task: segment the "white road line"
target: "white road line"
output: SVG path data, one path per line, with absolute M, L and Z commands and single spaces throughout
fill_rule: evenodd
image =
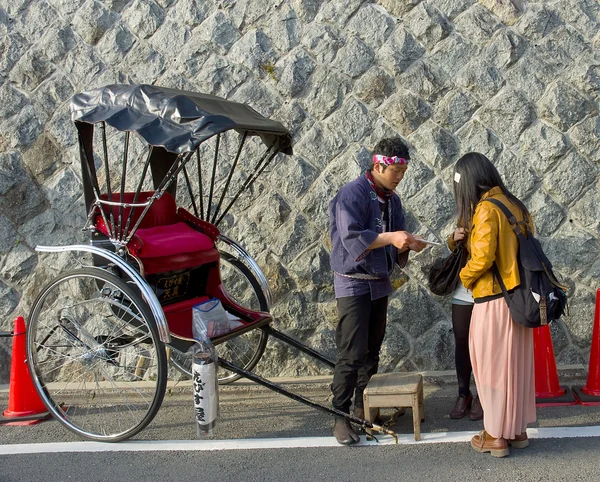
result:
M 261 439 L 174 441 L 165 440 L 157 441 L 126 441 L 118 443 L 84 442 L 77 442 L 0 445 L 0 455 L 8 455 L 42 453 L 102 452 L 199 451 L 235 450 L 246 450 L 288 448 L 341 447 L 332 437 L 298 437 L 296 438 L 275 438 Z M 531 428 L 527 430 L 529 438 L 563 438 L 600 437 L 600 426 L 590 426 L 586 427 L 567 427 Z M 451 443 L 468 442 L 477 432 L 443 432 L 422 434 L 422 441 L 415 441 L 412 434 L 399 434 L 398 444 Z M 377 437 L 378 441 L 366 441 L 364 435 L 356 446 L 394 445 L 394 439 L 390 436 L 383 436 Z

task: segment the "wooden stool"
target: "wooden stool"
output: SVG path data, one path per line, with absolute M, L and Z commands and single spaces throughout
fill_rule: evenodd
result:
M 420 440 L 420 424 L 424 419 L 423 384 L 422 375 L 418 374 L 402 372 L 376 374 L 370 380 L 363 394 L 364 408 L 366 420 L 372 422 L 379 408 L 402 407 L 412 407 L 414 431 L 414 437 L 416 441 Z

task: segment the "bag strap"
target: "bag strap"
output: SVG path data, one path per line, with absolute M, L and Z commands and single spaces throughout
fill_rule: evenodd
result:
M 518 221 L 512 213 L 506 206 L 505 204 L 500 201 L 492 198 L 488 198 L 484 200 L 492 203 L 501 209 L 501 210 L 507 218 L 510 224 L 518 239 L 521 234 Z M 507 290 L 500 274 L 499 269 L 495 260 L 492 269 L 493 275 L 497 280 L 500 286 L 503 295 L 507 303 L 509 303 L 509 299 Z

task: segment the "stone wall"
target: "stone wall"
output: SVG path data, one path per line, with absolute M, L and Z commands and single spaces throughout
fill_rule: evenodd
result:
M 509 188 L 526 202 L 534 217 L 537 231 L 559 273 L 570 281 L 570 315 L 551 327 L 558 364 L 587 363 L 592 329 L 595 291 L 600 275 L 600 114 L 600 6 L 596 0 L 553 0 L 535 3 L 518 0 L 270 0 L 0 0 L 0 328 L 10 329 L 15 315 L 26 314 L 40 284 L 54 274 L 61 262 L 35 254 L 35 245 L 80 242 L 84 216 L 75 132 L 69 118 L 68 104 L 73 93 L 115 82 L 148 83 L 209 93 L 250 104 L 260 113 L 280 120 L 294 133 L 294 157 L 280 159 L 253 192 L 260 202 L 242 203 L 231 219 L 229 232 L 246 246 L 267 274 L 274 289 L 276 325 L 334 357 L 335 306 L 328 263 L 327 204 L 339 186 L 357 176 L 369 163 L 369 150 L 383 136 L 402 135 L 411 146 L 413 161 L 400 188 L 411 232 L 442 241 L 453 229 L 452 164 L 462 153 L 473 150 L 485 153 L 501 171 Z M 388 332 L 381 361 L 385 370 L 423 370 L 453 368 L 453 347 L 449 301 L 429 294 L 421 268 L 444 251 L 436 247 L 412 257 L 409 266 L 395 277 L 397 292 L 391 297 Z M 258 370 L 270 376 L 321 373 L 320 366 L 273 341 Z M 8 379 L 9 344 L 0 345 L 0 382 Z

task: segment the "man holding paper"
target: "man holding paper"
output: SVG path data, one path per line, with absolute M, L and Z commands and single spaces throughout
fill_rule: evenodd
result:
M 364 419 L 363 393 L 370 378 L 377 372 L 380 348 L 385 334 L 388 298 L 393 289 L 389 280 L 395 264 L 403 268 L 407 261 L 409 250 L 420 251 L 427 245 L 424 240 L 405 231 L 405 220 L 400 198 L 394 191 L 403 178 L 408 167 L 409 157 L 408 149 L 400 138 L 382 139 L 375 148 L 371 165 L 364 175 L 342 187 L 331 202 L 329 208 L 332 249 L 330 257 L 331 266 L 334 273 L 334 286 L 338 312 L 338 324 L 336 332 L 336 342 L 339 354 L 335 369 L 332 387 L 333 397 L 333 407 L 348 414 L 354 397 L 354 416 Z M 341 417 L 336 419 L 333 433 L 340 444 L 352 444 L 359 440 L 358 435 L 347 420 Z

